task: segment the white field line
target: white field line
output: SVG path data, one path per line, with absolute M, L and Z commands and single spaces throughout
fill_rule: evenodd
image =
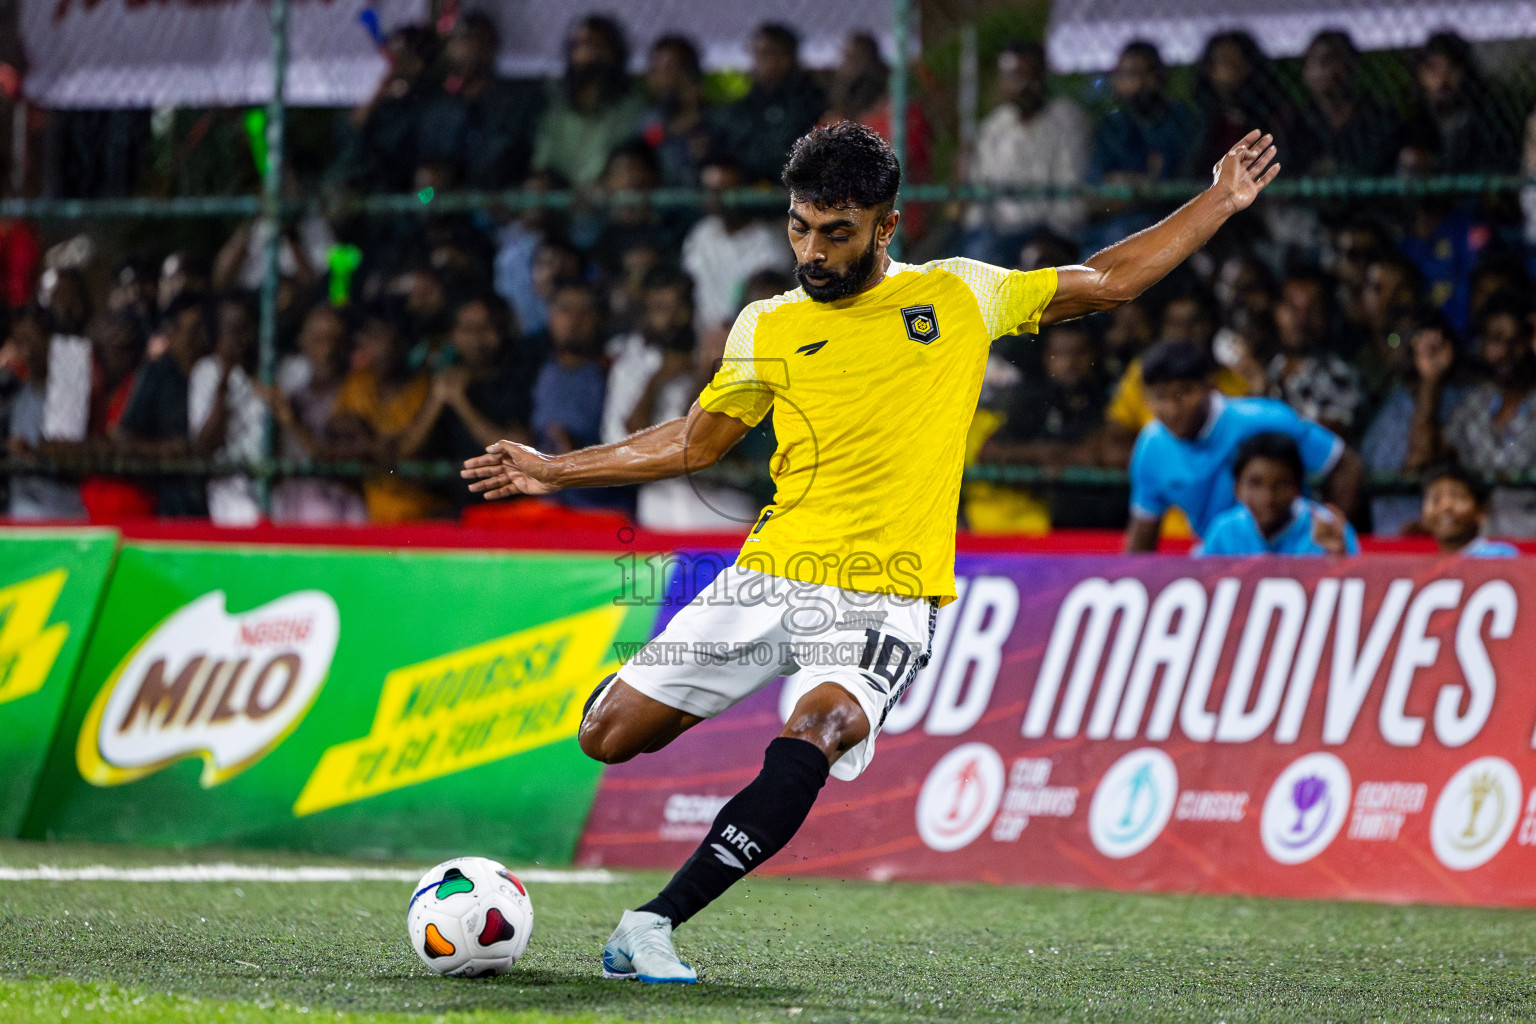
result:
M 289 868 L 228 863 L 154 866 L 129 868 L 100 865 L 77 867 L 40 866 L 33 868 L 0 866 L 0 881 L 98 881 L 121 882 L 264 882 L 285 883 L 308 882 L 358 882 L 369 881 L 415 883 L 421 879 L 422 871 L 402 869 L 302 866 Z M 606 870 L 570 870 L 528 869 L 514 872 L 520 880 L 532 884 L 591 883 L 612 883 L 620 877 Z

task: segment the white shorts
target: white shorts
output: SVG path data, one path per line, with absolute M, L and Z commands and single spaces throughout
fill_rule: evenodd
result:
M 711 718 L 760 690 L 779 676 L 788 676 L 786 708 L 823 682 L 839 685 L 855 697 L 870 723 L 870 735 L 833 764 L 830 774 L 842 780 L 854 780 L 872 760 L 877 735 L 888 712 L 929 658 L 937 611 L 936 600 L 856 591 L 792 580 L 728 565 L 708 588 L 677 613 L 663 632 L 640 650 L 620 670 L 618 678 L 647 697 L 686 713 Z

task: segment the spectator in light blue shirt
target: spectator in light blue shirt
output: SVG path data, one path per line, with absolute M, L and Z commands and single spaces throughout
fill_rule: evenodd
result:
M 1434 538 L 1441 553 L 1472 558 L 1513 558 L 1519 555 L 1518 549 L 1508 543 L 1491 540 L 1481 535 L 1486 522 L 1489 490 L 1483 481 L 1455 463 L 1445 463 L 1427 470 L 1421 481 L 1423 490 L 1421 524 L 1427 533 Z
M 1358 539 L 1339 509 L 1314 502 L 1303 496 L 1304 470 L 1300 448 L 1289 435 L 1278 432 L 1263 432 L 1247 438 L 1238 449 L 1233 466 L 1234 488 L 1237 505 L 1216 516 L 1204 536 L 1204 542 L 1195 554 L 1235 556 L 1265 554 L 1304 556 L 1359 554 Z
M 1204 347 L 1181 341 L 1165 341 L 1151 348 L 1143 358 L 1142 368 L 1147 400 L 1155 419 L 1140 431 L 1130 462 L 1131 518 L 1125 546 L 1128 552 L 1154 551 L 1163 515 L 1175 505 L 1186 514 L 1195 533 L 1203 538 L 1216 517 L 1234 505 L 1232 468 L 1237 451 L 1244 441 L 1258 433 L 1279 432 L 1291 438 L 1298 448 L 1305 473 L 1325 475 L 1329 500 L 1347 511 L 1354 506 L 1360 478 L 1360 461 L 1332 431 L 1302 418 L 1282 402 L 1268 399 L 1227 399 L 1216 392 L 1213 382 L 1214 362 Z

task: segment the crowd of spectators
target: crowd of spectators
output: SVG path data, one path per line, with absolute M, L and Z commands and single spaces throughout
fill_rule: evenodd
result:
M 328 215 L 322 203 L 288 226 L 279 244 L 278 363 L 267 387 L 258 366 L 256 299 L 267 241 L 259 221 L 239 225 L 215 251 L 138 252 L 97 281 L 88 242 L 44 249 L 30 224 L 0 221 L 0 400 L 9 451 L 66 469 L 14 475 L 7 490 L 11 517 L 61 519 L 204 515 L 225 524 L 395 522 L 459 515 L 472 501 L 459 481 L 410 468 L 457 462 L 506 437 L 557 452 L 609 440 L 683 413 L 706 380 L 742 304 L 794 287 L 781 218 L 722 200 L 725 191 L 774 184 L 792 141 L 816 124 L 851 118 L 891 133 L 890 68 L 872 36 L 851 35 L 834 70 L 805 69 L 794 30 L 776 23 L 755 30 L 745 88 L 730 102 L 712 103 L 698 49 L 684 34 L 657 38 L 634 79 L 625 29 L 606 15 L 580 18 L 566 37 L 564 73 L 548 84 L 498 76 L 494 22 L 469 12 L 448 31 L 408 26 L 388 35 L 389 70 L 368 102 L 338 119 L 334 161 L 314 182 L 287 181 L 291 196 L 421 192 L 414 216 Z M 1275 398 L 1345 439 L 1372 473 L 1409 477 L 1453 457 L 1474 474 L 1502 477 L 1485 510 L 1493 533 L 1536 536 L 1536 490 L 1521 477 L 1536 470 L 1536 313 L 1531 306 L 1536 200 L 1527 226 L 1511 193 L 1446 197 L 1432 192 L 1366 202 L 1267 200 L 1146 297 L 1114 311 L 994 344 L 971 450 L 985 464 L 1124 470 L 1139 431 L 1152 420 L 1139 356 L 1157 341 L 1184 339 L 1213 355 L 1220 393 Z M 1510 127 L 1468 43 L 1442 31 L 1411 56 L 1413 97 L 1390 105 L 1364 87 L 1361 57 L 1345 33 L 1320 33 L 1288 78 L 1243 31 L 1211 38 L 1183 96 L 1174 91 L 1156 46 L 1133 42 L 1103 81 L 1103 113 L 1052 76 L 1037 44 L 1008 44 L 996 62 L 996 102 L 954 168 L 958 180 L 1019 193 L 951 208 L 912 209 L 902 228 L 913 259 L 961 254 L 1022 269 L 1068 264 L 1156 220 L 1171 207 L 1151 200 L 1091 200 L 1071 188 L 1195 180 L 1251 126 L 1274 133 L 1287 177 L 1379 176 L 1536 170 L 1536 145 Z M 668 483 L 562 495 L 570 505 L 618 510 L 656 528 L 726 526 L 752 519 L 755 496 L 720 482 Z M 1051 484 L 969 486 L 961 512 L 972 529 L 1003 532 L 1123 522 L 1125 511 Z M 460 189 L 624 192 L 624 201 L 466 213 L 433 210 L 432 195 Z M 1420 497 L 1386 488 L 1347 511 L 1360 527 L 1393 536 L 1420 526 Z M 931 180 L 936 144 L 920 100 L 907 111 L 908 180 Z M 703 188 L 708 197 L 699 209 L 654 205 L 645 194 L 660 187 Z M 284 463 L 266 504 L 251 466 L 269 453 Z M 308 464 L 349 465 L 348 472 L 304 472 Z

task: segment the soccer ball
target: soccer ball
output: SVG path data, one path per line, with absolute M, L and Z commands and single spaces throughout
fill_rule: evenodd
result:
M 446 861 L 427 872 L 418 884 L 408 907 L 407 922 L 412 946 L 427 966 L 439 974 L 464 978 L 497 976 L 509 970 L 526 951 L 534 920 L 531 901 L 523 884 L 503 865 L 482 857 L 464 857 Z

